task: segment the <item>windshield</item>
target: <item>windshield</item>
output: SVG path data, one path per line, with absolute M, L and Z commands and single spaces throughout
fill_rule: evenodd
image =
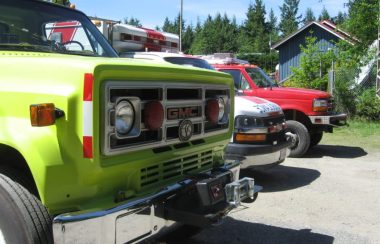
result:
M 246 71 L 252 80 L 253 80 L 257 87 L 263 88 L 264 87 L 276 87 L 278 86 L 276 82 L 269 77 L 262 69 L 258 68 L 245 68 Z
M 117 57 L 116 53 L 103 36 L 86 16 L 80 12 L 48 3 L 36 1 L 24 0 L 2 0 L 0 6 L 0 50 L 23 51 L 42 52 L 61 53 L 75 55 L 112 57 Z
M 215 69 L 206 61 L 202 59 L 195 58 L 179 57 L 165 57 L 164 60 L 173 64 L 196 67 L 201 68 L 213 70 Z

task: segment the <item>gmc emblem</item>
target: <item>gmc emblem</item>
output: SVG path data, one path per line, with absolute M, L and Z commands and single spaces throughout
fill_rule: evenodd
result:
M 167 111 L 167 116 L 168 120 L 183 119 L 197 117 L 199 113 L 199 111 L 198 107 L 194 106 L 194 107 L 175 108 L 168 108 Z

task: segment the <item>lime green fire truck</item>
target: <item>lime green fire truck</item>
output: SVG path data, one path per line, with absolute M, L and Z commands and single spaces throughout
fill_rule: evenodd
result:
M 222 73 L 167 64 L 156 64 L 151 62 L 118 58 L 117 54 L 87 16 L 78 11 L 48 2 L 24 0 L 1 0 L 0 5 L 0 235 L 0 243 L 129 243 L 138 242 L 178 228 L 193 227 L 203 228 L 219 223 L 228 212 L 239 205 L 242 200 L 255 200 L 257 189 L 252 178 L 239 179 L 240 162 L 226 162 L 223 158 L 223 151 L 231 136 L 233 128 L 233 83 L 230 76 Z M 73 35 L 82 37 L 73 39 Z

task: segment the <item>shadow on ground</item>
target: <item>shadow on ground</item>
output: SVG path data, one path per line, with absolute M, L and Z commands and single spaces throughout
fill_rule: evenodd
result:
M 255 180 L 255 184 L 263 186 L 262 192 L 271 192 L 284 191 L 294 189 L 308 185 L 312 182 L 319 178 L 321 174 L 318 170 L 303 168 L 279 165 L 269 170 L 263 171 L 241 170 L 241 177 L 253 177 Z
M 250 243 L 273 243 L 277 244 L 286 243 L 286 244 L 290 243 L 295 244 L 299 243 L 318 244 L 332 244 L 335 238 L 324 234 L 314 233 L 309 229 L 305 229 L 297 230 L 267 225 L 236 220 L 230 217 L 227 217 L 224 223 L 220 226 L 214 227 L 216 228 L 207 229 L 195 236 L 186 240 L 167 241 L 163 240 L 158 243 L 164 243 L 171 244 L 175 243 L 190 244 L 200 244 L 227 243 L 231 244 Z
M 360 157 L 365 156 L 368 154 L 365 150 L 360 147 L 343 146 L 337 145 L 318 145 L 308 151 L 304 156 L 304 158 L 321 158 L 325 156 L 327 156 L 335 158 L 347 158 L 347 159 Z

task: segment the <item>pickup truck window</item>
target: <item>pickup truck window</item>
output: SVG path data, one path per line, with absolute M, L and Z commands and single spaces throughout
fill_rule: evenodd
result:
M 267 76 L 265 72 L 259 68 L 246 68 L 245 70 L 256 85 L 256 86 L 260 88 L 267 87 L 276 87 L 278 86 L 276 82 L 272 80 L 269 76 Z
M 71 54 L 72 55 L 94 56 L 117 57 L 116 53 L 110 46 L 102 35 L 88 18 L 78 12 L 70 10 L 64 7 L 53 6 L 52 4 L 42 4 L 36 1 L 25 1 L 22 5 L 9 0 L 4 0 L 0 8 L 0 50 L 42 52 Z
M 234 80 L 234 84 L 236 89 L 241 90 L 247 90 L 251 89 L 249 83 L 243 75 L 240 70 L 222 70 L 220 71 L 225 72 L 231 74 Z

